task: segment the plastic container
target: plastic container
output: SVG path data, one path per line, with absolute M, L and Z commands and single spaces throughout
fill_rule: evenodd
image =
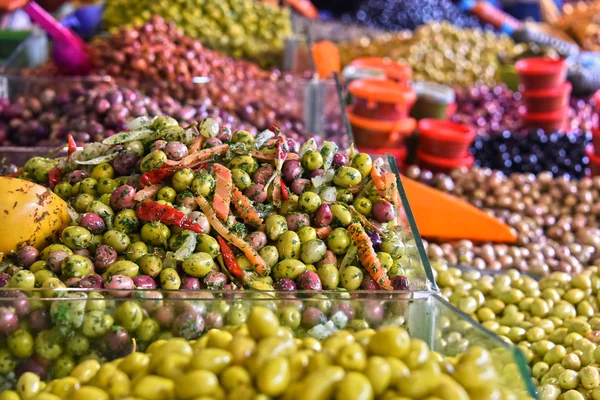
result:
M 595 151 L 600 151 L 600 147 L 596 146 L 596 142 L 592 143 L 594 144 L 589 144 L 586 148 L 586 155 L 589 159 L 589 164 L 591 176 L 600 176 L 600 156 Z
M 498 8 L 493 4 L 489 2 L 481 0 L 462 0 L 460 6 L 462 9 L 470 12 L 482 21 L 491 25 L 505 33 L 510 34 L 522 26 L 521 22 Z
M 452 122 L 444 120 L 428 119 L 423 119 L 418 122 L 419 142 L 419 151 L 428 155 L 450 159 L 463 159 L 468 152 L 471 144 L 475 138 L 476 134 L 475 130 L 467 125 Z
M 399 147 L 395 148 L 373 148 L 358 146 L 357 149 L 361 152 L 367 153 L 373 157 L 381 156 L 387 153 L 393 156 L 396 161 L 397 165 L 402 169 L 405 164 L 408 152 L 408 148 L 404 145 L 400 145 Z
M 595 127 L 591 128 L 592 134 L 592 139 L 591 144 L 592 142 L 594 149 L 598 152 L 596 153 L 600 158 L 600 129 Z
M 556 50 L 562 57 L 567 57 L 579 54 L 579 47 L 574 43 L 566 41 L 544 32 L 538 30 L 534 30 L 524 27 L 515 31 L 511 36 L 516 42 L 523 43 L 534 43 L 540 46 L 550 47 Z
M 408 84 L 408 83 L 412 76 L 412 68 L 408 65 L 388 59 L 376 57 L 365 57 L 356 59 L 349 64 L 349 67 L 354 67 L 358 71 L 363 71 L 367 73 L 371 71 L 375 73 L 382 73 L 389 79 L 401 84 Z
M 397 147 L 403 143 L 405 137 L 413 133 L 417 125 L 416 120 L 409 118 L 397 121 L 385 121 L 373 120 L 359 117 L 355 115 L 348 108 L 348 115 L 350 123 L 352 127 L 355 143 L 358 146 L 381 148 L 392 148 Z
M 505 84 L 506 84 L 507 88 L 514 92 L 518 90 L 519 82 L 519 78 L 516 71 L 514 65 L 510 65 L 502 64 L 504 65 L 499 65 L 496 71 L 496 80 Z
M 429 118 L 444 119 L 449 117 L 449 106 L 455 102 L 455 92 L 448 86 L 430 82 L 415 82 L 413 86 L 417 94 L 417 100 L 411 110 L 411 116 L 417 119 Z
M 417 97 L 415 90 L 409 86 L 402 85 L 388 79 L 364 78 L 351 82 L 348 89 L 353 98 L 352 111 L 355 116 L 377 120 L 394 121 L 406 119 L 411 108 L 415 102 Z
M 568 109 L 565 108 L 557 111 L 545 113 L 524 113 L 523 117 L 524 125 L 530 128 L 540 128 L 549 133 L 564 129 L 567 123 Z
M 600 113 L 600 90 L 599 90 L 595 92 L 593 98 L 595 103 L 595 107 L 596 113 Z
M 455 169 L 463 167 L 472 167 L 474 163 L 474 156 L 468 153 L 460 158 L 448 158 L 433 156 L 428 154 L 421 150 L 417 150 L 417 162 L 420 167 L 435 173 L 446 173 Z
M 519 78 L 526 90 L 534 90 L 555 88 L 563 84 L 566 80 L 567 68 L 567 64 L 563 58 L 557 60 L 545 57 L 535 57 L 521 60 L 515 64 L 515 68 L 519 76 Z
M 569 82 L 566 82 L 559 87 L 550 89 L 532 90 L 527 90 L 521 91 L 527 111 L 530 113 L 539 113 L 559 111 L 568 107 L 570 96 L 573 88 Z

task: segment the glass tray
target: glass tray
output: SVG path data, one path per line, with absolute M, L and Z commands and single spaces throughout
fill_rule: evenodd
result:
M 435 351 L 444 356 L 453 357 L 476 345 L 489 350 L 502 386 L 520 397 L 524 395 L 536 397 L 528 367 L 522 355 L 514 346 L 510 346 L 494 336 L 432 292 L 304 292 L 200 291 L 194 292 L 91 290 L 82 289 L 24 290 L 0 288 L 0 308 L 11 307 L 18 316 L 19 327 L 30 334 L 35 344 L 30 352 L 24 351 L 18 361 L 21 367 L 0 375 L 0 390 L 8 390 L 15 387 L 16 369 L 36 370 L 45 374 L 47 379 L 53 377 L 55 364 L 70 355 L 76 363 L 79 359 L 94 358 L 105 361 L 124 356 L 134 351 L 143 351 L 156 340 L 181 337 L 191 340 L 199 339 L 212 328 L 236 327 L 244 323 L 251 308 L 259 306 L 267 307 L 277 313 L 284 324 L 291 328 L 297 338 L 309 336 L 323 338 L 340 329 L 356 330 L 389 326 L 399 326 L 407 329 L 411 337 L 423 340 Z M 0 352 L 11 352 L 3 338 L 0 342 Z M 291 314 L 300 317 L 300 321 L 287 318 Z

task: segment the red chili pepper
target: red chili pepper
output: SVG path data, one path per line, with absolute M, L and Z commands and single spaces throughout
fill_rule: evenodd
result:
M 74 153 L 77 149 L 77 145 L 72 135 L 69 134 L 68 137 L 68 154 L 69 156 Z
M 289 190 L 283 179 L 284 178 L 280 178 L 280 187 L 281 185 L 282 196 L 284 200 L 288 200 L 290 199 L 290 195 Z
M 62 174 L 62 170 L 57 167 L 50 170 L 48 175 L 49 179 L 49 185 L 50 189 L 54 189 L 55 186 L 63 180 Z
M 136 208 L 136 216 L 144 222 L 154 221 L 158 221 L 168 225 L 173 225 L 199 233 L 204 233 L 200 225 L 199 224 L 188 219 L 187 215 L 180 211 L 172 207 L 155 202 L 156 201 L 147 200 L 138 204 Z
M 140 179 L 140 183 L 145 186 L 153 184 L 159 183 L 165 179 L 174 175 L 177 170 L 185 168 L 181 166 L 175 167 L 163 167 L 153 170 L 147 172 L 142 175 Z
M 243 270 L 239 266 L 235 256 L 232 251 L 229 247 L 224 239 L 218 235 L 217 240 L 219 244 L 223 260 L 228 271 L 234 276 L 242 280 L 246 279 L 245 278 Z

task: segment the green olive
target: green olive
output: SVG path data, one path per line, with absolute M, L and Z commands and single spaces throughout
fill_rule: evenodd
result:
M 329 264 L 322 264 L 317 270 L 317 272 L 321 281 L 324 290 L 333 290 L 337 288 L 339 284 L 340 278 L 339 270 L 335 265 Z
M 251 186 L 252 184 L 252 180 L 247 172 L 239 168 L 235 168 L 231 170 L 233 183 L 242 191 Z
M 103 234 L 103 243 L 111 247 L 120 254 L 123 254 L 131 244 L 130 239 L 127 234 L 119 230 L 112 229 Z
M 142 239 L 145 243 L 150 244 L 156 246 L 164 246 L 167 242 L 170 236 L 170 232 L 168 228 L 163 224 L 159 222 L 150 222 L 143 225 L 141 231 L 141 235 Z
M 79 193 L 83 193 L 88 194 L 92 196 L 96 196 L 98 194 L 97 191 L 97 187 L 98 183 L 96 179 L 90 178 L 85 178 L 80 182 Z
M 139 327 L 142 322 L 143 318 L 143 311 L 140 305 L 136 302 L 130 301 L 126 301 L 121 304 L 117 310 L 116 315 L 116 320 L 120 326 L 124 327 L 127 331 L 133 331 Z
M 137 262 L 139 266 L 140 270 L 143 274 L 148 275 L 154 278 L 159 275 L 163 268 L 163 263 L 161 258 L 156 255 L 152 254 L 145 254 L 138 259 Z
M 368 198 L 364 197 L 360 197 L 356 199 L 355 200 L 353 204 L 355 209 L 360 213 L 366 216 L 370 215 L 370 214 L 372 210 L 372 203 Z
M 347 266 L 341 273 L 340 281 L 342 285 L 345 289 L 350 291 L 353 290 L 357 290 L 360 286 L 363 280 L 363 272 L 358 268 L 354 266 Z
M 268 217 L 265 223 L 265 232 L 270 241 L 277 241 L 282 234 L 288 230 L 287 222 L 285 217 L 277 214 L 273 214 Z
M 322 240 L 318 239 L 311 239 L 302 245 L 300 256 L 301 260 L 306 264 L 315 264 L 323 259 L 325 255 L 327 249 L 327 245 Z
M 254 135 L 253 135 L 249 132 L 244 130 L 240 130 L 235 132 L 232 136 L 232 137 L 231 141 L 235 143 L 243 143 L 249 146 L 250 148 L 254 146 Z
M 215 179 L 209 174 L 203 173 L 194 179 L 191 184 L 191 189 L 194 194 L 198 196 L 202 196 L 206 197 L 210 196 L 213 192 L 215 187 Z
M 308 213 L 313 213 L 318 209 L 321 204 L 321 200 L 318 194 L 313 192 L 308 191 L 301 194 L 299 198 L 298 203 L 300 209 Z
M 35 288 L 35 275 L 31 272 L 27 270 L 19 270 L 12 276 L 9 282 L 8 286 L 12 288 L 31 289 Z
M 195 277 L 203 278 L 210 272 L 214 270 L 215 266 L 213 259 L 211 255 L 207 253 L 199 252 L 191 255 L 183 262 L 182 267 L 184 271 L 189 275 Z
M 183 168 L 175 172 L 172 178 L 172 183 L 171 185 L 176 192 L 180 193 L 189 189 L 195 179 L 194 173 L 191 169 L 187 168 Z
M 82 278 L 89 275 L 91 272 L 91 260 L 83 256 L 77 255 L 72 255 L 64 258 L 61 265 L 63 275 L 68 278 Z
M 360 153 L 355 155 L 351 163 L 351 167 L 357 169 L 361 174 L 363 178 L 369 176 L 372 168 L 373 164 L 371 157 L 366 153 Z
M 76 226 L 70 226 L 63 229 L 61 235 L 61 239 L 64 244 L 73 250 L 77 250 L 84 249 L 90 246 L 92 239 L 92 234 L 86 229 L 82 227 Z
M 136 233 L 139 229 L 140 222 L 135 213 L 135 210 L 131 209 L 126 209 L 121 211 L 115 216 L 114 221 L 114 228 L 120 230 L 126 234 Z
M 350 245 L 350 237 L 347 230 L 344 228 L 335 228 L 332 232 L 327 239 L 327 246 L 334 254 L 339 255 L 344 254 Z
M 143 173 L 149 172 L 148 171 L 162 167 L 164 163 L 168 159 L 166 155 L 163 151 L 159 150 L 155 150 L 145 156 L 141 161 L 140 166 L 140 171 Z
M 323 166 L 323 158 L 320 152 L 316 150 L 308 150 L 303 156 L 301 160 L 301 164 L 306 170 L 313 171 L 319 169 Z
M 116 180 L 108 178 L 103 178 L 105 179 L 101 179 L 98 181 L 97 190 L 98 194 L 103 195 L 110 195 L 119 185 L 116 181 Z
M 229 162 L 228 167 L 231 169 L 240 169 L 246 173 L 251 174 L 255 172 L 258 168 L 258 163 L 253 157 L 245 155 L 240 156 L 236 156 Z
M 347 188 L 358 185 L 362 179 L 361 173 L 357 169 L 350 167 L 343 166 L 336 170 L 333 181 L 336 185 L 342 188 Z
M 178 290 L 181 285 L 181 279 L 176 270 L 172 268 L 164 268 L 160 273 L 159 277 L 160 283 L 162 288 L 166 290 Z
M 53 190 L 55 194 L 56 194 L 64 200 L 68 200 L 73 194 L 72 185 L 69 183 L 65 181 L 59 183 L 55 186 Z
M 279 254 L 277 248 L 277 247 L 268 245 L 270 246 L 266 246 L 259 251 L 259 254 L 261 257 L 270 268 L 272 268 L 278 263 L 279 259 Z
M 171 187 L 167 186 L 160 188 L 157 194 L 157 200 L 162 200 L 171 203 L 175 201 L 177 194 L 177 192 Z
M 220 247 L 216 239 L 211 236 L 207 234 L 197 234 L 197 239 L 196 252 L 202 252 L 210 254 L 213 258 L 217 257 L 220 253 Z
M 297 233 L 292 231 L 286 231 L 279 236 L 277 243 L 277 247 L 279 255 L 281 259 L 300 259 L 301 243 Z
M 131 244 L 128 248 L 125 254 L 128 261 L 138 262 L 142 256 L 148 253 L 148 247 L 144 242 L 138 241 Z

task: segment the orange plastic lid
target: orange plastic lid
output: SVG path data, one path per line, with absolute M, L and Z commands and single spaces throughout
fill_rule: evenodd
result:
M 558 120 L 566 118 L 568 111 L 568 107 L 564 107 L 556 111 L 551 112 L 535 113 L 523 112 L 523 116 L 526 120 L 537 121 L 545 121 Z
M 596 128 L 597 127 L 592 127 L 592 129 L 591 129 L 593 137 L 600 137 L 600 129 Z
M 598 156 L 595 152 L 594 145 L 590 143 L 586 147 L 586 156 L 590 159 L 590 163 L 599 164 L 600 164 L 600 156 Z
M 353 96 L 376 102 L 391 103 L 414 103 L 417 97 L 416 92 L 412 87 L 403 85 L 389 79 L 367 78 L 362 78 L 351 82 L 348 89 Z
M 475 139 L 476 133 L 470 126 L 463 124 L 456 123 L 446 120 L 431 119 L 428 118 L 422 119 L 418 122 L 418 127 L 419 135 L 427 137 L 434 140 L 459 143 L 470 143 Z
M 417 158 L 429 164 L 436 165 L 447 169 L 458 168 L 464 166 L 471 167 L 474 163 L 474 156 L 468 153 L 465 157 L 456 159 L 451 159 L 433 156 L 426 154 L 421 150 L 417 150 Z
M 395 132 L 408 135 L 415 131 L 417 124 L 415 118 L 408 118 L 396 121 L 389 121 L 375 120 L 364 118 L 354 115 L 351 111 L 351 106 L 347 106 L 347 111 L 348 117 L 351 124 L 359 129 L 372 130 L 382 132 Z
M 405 160 L 406 156 L 407 156 L 408 150 L 406 146 L 403 145 L 398 147 L 392 148 L 369 148 L 361 146 L 357 146 L 357 149 L 361 152 L 367 153 L 371 155 L 383 155 L 387 153 L 391 154 L 397 159 Z
M 526 90 L 525 91 L 523 87 L 519 87 L 519 90 L 524 97 L 533 98 L 562 96 L 566 92 L 571 93 L 572 89 L 572 83 L 566 82 L 557 87 L 546 89 L 530 90 Z
M 310 19 L 317 19 L 318 15 L 318 11 L 316 7 L 315 7 L 310 0 L 285 0 L 285 3 L 289 5 L 302 15 Z
M 5 11 L 11 12 L 19 8 L 21 8 L 25 6 L 29 1 L 30 0 L 0 0 L 0 10 Z
M 348 65 L 352 66 L 356 68 L 375 69 L 382 71 L 388 78 L 398 81 L 408 81 L 412 76 L 412 68 L 408 65 L 384 58 L 374 57 L 357 58 Z
M 333 72 L 340 72 L 341 68 L 341 64 L 339 51 L 337 47 L 333 42 L 327 41 L 321 41 L 312 45 L 312 54 L 318 74 L 322 78 L 329 78 Z
M 567 68 L 567 65 L 564 59 L 554 59 L 546 57 L 536 57 L 532 58 L 528 58 L 520 60 L 515 64 L 515 68 L 518 74 L 533 75 L 547 75 L 561 72 Z

